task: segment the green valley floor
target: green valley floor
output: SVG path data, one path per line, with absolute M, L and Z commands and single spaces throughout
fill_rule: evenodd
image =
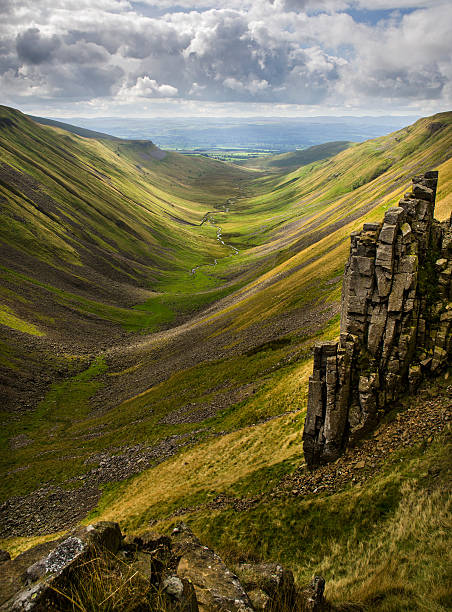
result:
M 448 219 L 452 208 L 452 112 L 425 118 L 395 133 L 360 144 L 336 143 L 241 166 L 205 158 L 162 152 L 150 142 L 82 136 L 38 124 L 13 109 L 0 106 L 0 383 L 2 422 L 0 441 L 0 546 L 16 554 L 77 524 L 105 518 L 119 521 L 122 529 L 136 534 L 149 529 L 168 531 L 181 518 L 232 564 L 244 558 L 275 560 L 292 568 L 301 582 L 321 572 L 327 581 L 327 598 L 343 610 L 447 610 L 451 604 L 446 575 L 448 510 L 451 373 L 424 386 L 418 395 L 393 406 L 379 431 L 335 463 L 310 475 L 304 465 L 301 439 L 314 342 L 338 338 L 341 286 L 350 233 L 381 217 L 405 192 L 414 174 L 439 169 L 436 218 Z

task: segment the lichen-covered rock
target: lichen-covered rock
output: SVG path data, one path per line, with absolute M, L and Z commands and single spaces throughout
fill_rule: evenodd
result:
M 346 447 L 375 426 L 386 405 L 407 389 L 415 389 L 425 374 L 441 372 L 452 353 L 452 309 L 449 304 L 452 290 L 452 219 L 441 224 L 433 219 L 438 172 L 429 172 L 414 178 L 412 192 L 404 196 L 399 205 L 386 211 L 383 224 L 364 224 L 363 232 L 352 233 L 350 256 L 345 268 L 342 296 L 340 343 L 324 343 L 315 347 L 313 373 L 309 382 L 308 405 L 303 437 L 305 459 L 310 469 L 337 458 Z
M 162 592 L 166 593 L 170 598 L 176 601 L 180 601 L 182 599 L 183 591 L 184 590 L 182 580 L 177 576 L 169 576 L 165 578 L 162 584 Z
M 198 612 L 199 609 L 195 592 L 193 585 L 188 579 L 182 579 L 175 575 L 169 575 L 163 581 L 161 587 L 161 597 L 163 598 L 165 610 L 173 610 L 179 612 Z
M 114 554 L 118 551 L 122 543 L 122 536 L 118 523 L 107 521 L 101 521 L 75 531 L 74 536 L 79 538 L 84 542 L 85 546 L 93 547 L 100 546 L 104 549 Z
M 110 522 L 99 522 L 99 523 L 78 529 L 68 537 L 36 547 L 12 560 L 2 565 L 3 576 L 0 580 L 0 610 L 8 610 L 12 611 L 27 610 L 41 611 L 56 609 L 61 609 L 60 597 L 57 592 L 62 590 L 78 563 L 86 559 L 100 547 L 113 553 L 117 552 L 122 541 L 122 537 L 118 524 Z
M 177 576 L 190 580 L 194 587 L 200 612 L 211 612 L 209 611 L 249 612 L 253 610 L 250 599 L 236 576 L 228 569 L 219 556 L 210 549 L 202 544 L 186 526 L 182 524 L 174 530 L 172 535 L 173 551 L 179 558 L 179 562 L 177 566 Z
M 294 610 L 323 610 L 323 583 L 321 578 L 302 591 L 296 588 L 292 572 L 275 563 L 243 564 L 240 569 L 241 581 L 226 566 L 218 555 L 199 541 L 189 528 L 182 524 L 175 529 L 171 537 L 152 534 L 123 537 L 116 523 L 102 522 L 75 530 L 59 540 L 38 545 L 15 558 L 4 562 L 0 574 L 0 610 L 7 612 L 29 611 L 38 612 L 56 611 L 69 612 L 74 609 L 84 609 L 87 601 L 89 609 L 96 609 L 96 603 L 108 600 L 112 610 L 132 609 L 138 612 L 150 612 L 161 609 L 170 612 L 251 612 L 258 610 L 273 612 L 288 612 Z M 116 600 L 110 599 L 121 592 Z
M 261 589 L 256 588 L 251 590 L 248 590 L 248 594 L 254 610 L 257 611 L 267 611 L 271 609 L 271 598 Z
M 0 609 L 8 610 L 8 607 L 4 607 L 6 603 L 12 600 L 20 591 L 25 589 L 26 583 L 26 576 L 27 569 L 37 562 L 46 557 L 57 545 L 59 541 L 52 541 L 40 544 L 10 560 L 5 561 L 1 566 L 0 577 Z

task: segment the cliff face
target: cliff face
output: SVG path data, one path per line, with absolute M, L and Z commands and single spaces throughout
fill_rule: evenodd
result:
M 337 458 L 347 446 L 375 426 L 387 406 L 407 389 L 414 390 L 426 373 L 438 371 L 446 364 L 452 348 L 451 328 L 452 320 L 451 290 L 452 264 L 452 219 L 441 224 L 434 219 L 434 211 L 438 172 L 429 172 L 413 179 L 412 192 L 404 196 L 397 207 L 389 208 L 382 223 L 364 223 L 363 230 L 352 234 L 350 255 L 344 272 L 340 342 L 319 344 L 315 347 L 313 372 L 309 385 L 308 407 L 303 436 L 305 459 L 310 469 Z

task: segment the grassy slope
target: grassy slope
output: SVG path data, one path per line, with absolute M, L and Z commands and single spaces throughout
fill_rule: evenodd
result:
M 93 249 L 97 259 L 102 261 L 102 273 L 128 283 L 172 294 L 177 288 L 183 308 L 186 294 L 221 285 L 221 277 L 236 276 L 237 271 L 255 268 L 254 276 L 266 270 L 284 275 L 303 264 L 312 253 L 303 243 L 315 242 L 316 257 L 321 246 L 325 252 L 351 232 L 345 220 L 373 201 L 369 217 L 378 217 L 384 207 L 396 201 L 412 174 L 428 165 L 432 167 L 447 159 L 450 139 L 450 117 L 444 114 L 432 122 L 447 124 L 445 128 L 431 132 L 431 120 L 423 120 L 392 135 L 350 147 L 332 159 L 311 164 L 280 179 L 264 178 L 253 182 L 252 190 L 259 194 L 253 198 L 243 198 L 250 190 L 250 176 L 210 160 L 179 156 L 173 152 L 160 162 L 152 158 L 152 145 L 125 141 L 99 142 L 41 128 L 15 113 L 13 119 L 21 125 L 2 128 L 2 159 L 31 174 L 50 193 L 67 219 L 60 224 L 37 209 L 21 193 L 1 192 L 8 199 L 3 211 L 2 240 L 15 248 L 40 259 L 55 268 L 64 266 L 73 276 L 75 265 L 84 285 L 82 259 L 85 252 Z M 186 271 L 190 266 L 231 252 L 216 243 L 210 225 L 197 228 L 186 224 L 199 222 L 205 212 L 222 204 L 227 198 L 239 194 L 242 199 L 235 202 L 232 214 L 218 214 L 216 218 L 222 224 L 224 236 L 243 251 L 238 258 L 222 260 L 214 274 L 199 273 L 195 279 L 187 279 Z M 122 317 L 130 328 L 151 328 L 157 322 L 171 320 L 171 308 L 160 308 L 161 296 L 150 301 L 150 311 L 155 304 L 154 318 L 142 310 L 101 312 L 104 317 L 115 322 Z M 290 275 L 283 292 L 300 295 L 299 286 Z M 102 308 L 84 303 L 76 305 L 84 312 L 89 308 L 97 317 Z M 443 199 L 450 191 L 449 180 L 442 174 Z M 279 303 L 280 310 L 295 302 L 292 296 Z M 345 231 L 332 232 L 335 224 L 345 224 Z M 319 244 L 319 231 L 325 234 L 324 244 Z M 72 294 L 64 304 L 74 306 Z M 110 292 L 111 302 L 119 292 Z M 14 309 L 14 304 L 6 300 L 6 306 Z M 264 293 L 255 297 L 261 304 Z M 99 293 L 98 278 L 94 293 Z M 246 303 L 248 323 L 250 307 Z
M 244 558 L 279 561 L 292 567 L 301 583 L 309 581 L 314 573 L 321 573 L 327 580 L 327 597 L 336 604 L 353 603 L 351 610 L 447 610 L 451 601 L 451 592 L 447 584 L 448 562 L 450 551 L 446 530 L 450 520 L 450 435 L 439 435 L 404 449 L 393 448 L 383 465 L 366 479 L 357 471 L 354 481 L 332 493 L 315 493 L 299 496 L 267 496 L 250 508 L 239 511 L 229 505 L 188 509 L 177 517 L 165 518 L 172 511 L 213 501 L 217 495 L 247 497 L 272 489 L 284 474 L 293 470 L 301 461 L 298 415 L 290 415 L 253 428 L 248 428 L 190 450 L 143 474 L 117 490 L 111 489 L 92 518 L 119 520 L 125 529 L 139 532 L 144 530 L 150 519 L 158 521 L 153 529 L 169 530 L 180 520 L 188 521 L 198 534 L 233 563 Z M 429 384 L 427 396 L 447 394 L 447 379 Z M 414 403 L 411 397 L 387 417 L 389 424 Z
M 56 370 L 66 369 L 74 354 L 97 352 L 100 347 L 116 342 L 123 332 L 150 331 L 170 324 L 222 295 L 221 282 L 201 270 L 194 276 L 190 275 L 191 268 L 229 254 L 231 250 L 217 243 L 215 228 L 208 224 L 199 225 L 207 212 L 228 199 L 241 181 L 248 180 L 249 172 L 203 158 L 196 162 L 173 153 L 160 160 L 154 157 L 156 149 L 152 143 L 88 139 L 54 128 L 40 126 L 22 114 L 6 107 L 0 107 L 0 330 L 2 344 L 0 389 L 14 404 L 21 390 L 36 373 L 37 363 L 41 363 L 41 378 L 53 378 Z M 61 347 L 59 363 L 53 364 L 55 342 Z M 41 343 L 32 342 L 32 338 L 43 338 Z M 74 339 L 73 329 L 80 331 Z
M 238 165 L 249 168 L 283 173 L 287 173 L 295 170 L 300 167 L 322 160 L 333 157 L 351 145 L 349 141 L 334 141 L 318 145 L 312 146 L 306 149 L 275 155 L 252 158 L 241 161 L 235 162 Z
M 300 309 L 311 308 L 315 320 L 319 301 L 334 303 L 339 298 L 341 274 L 348 251 L 348 234 L 360 226 L 363 220 L 379 219 L 384 209 L 405 191 L 409 176 L 422 168 L 427 157 L 431 167 L 449 156 L 447 149 L 449 131 L 426 137 L 431 121 L 422 120 L 406 132 L 419 146 L 411 156 L 404 156 L 395 169 L 347 195 L 323 202 L 325 190 L 336 189 L 336 181 L 331 175 L 349 176 L 348 181 L 369 171 L 369 164 L 375 165 L 374 155 L 365 155 L 369 151 L 395 151 L 389 147 L 402 137 L 397 134 L 348 149 L 329 162 L 321 162 L 303 178 L 303 169 L 296 173 L 295 194 L 285 192 L 283 202 L 279 203 L 281 189 L 251 200 L 237 200 L 234 211 L 221 224 L 245 231 L 259 215 L 284 206 L 289 220 L 282 238 L 277 224 L 265 230 L 268 241 L 218 265 L 216 278 L 229 274 L 226 267 L 231 260 L 237 267 L 257 261 L 257 266 L 268 266 L 270 270 L 235 294 L 235 301 L 206 317 L 195 342 L 208 336 L 216 342 L 215 352 L 189 367 L 172 363 L 173 354 L 182 352 L 180 345 L 165 341 L 150 344 L 150 351 L 129 352 L 123 364 L 121 356 L 111 362 L 108 373 L 99 380 L 98 387 L 109 388 L 115 407 L 107 412 L 90 414 L 89 402 L 81 397 L 78 384 L 56 382 L 53 389 L 40 405 L 38 418 L 32 414 L 27 429 L 36 443 L 17 452 L 14 459 L 16 467 L 27 463 L 28 469 L 21 479 L 19 492 L 29 491 L 53 470 L 63 477 L 72 476 L 90 453 L 122 444 L 155 443 L 168 435 L 189 433 L 199 428 L 197 421 L 164 426 L 159 422 L 168 411 L 215 404 L 218 397 L 254 382 L 253 393 L 231 398 L 229 406 L 207 421 L 206 426 L 212 431 L 232 430 L 304 405 L 306 374 L 310 370 L 309 348 L 319 332 L 297 314 Z M 57 292 L 57 297 L 68 304 L 126 324 L 137 325 L 135 317 L 146 316 L 153 323 L 145 304 L 142 311 L 83 301 L 78 295 Z M 61 437 L 50 440 L 35 427 L 44 416 L 53 423 L 62 405 L 71 406 L 72 424 L 61 425 Z M 260 337 L 279 335 L 287 339 L 282 345 L 264 346 L 252 355 L 241 347 L 241 339 L 250 330 L 250 343 L 260 344 Z M 439 211 L 447 212 L 442 203 L 452 191 L 451 162 L 445 161 L 440 167 Z M 316 219 L 326 227 L 326 235 L 298 253 L 292 243 L 311 234 L 310 225 Z M 15 372 L 22 367 L 20 346 L 10 344 L 4 352 L 5 365 Z M 346 206 L 353 198 L 352 211 L 374 200 L 375 206 L 362 218 L 348 223 Z M 185 298 L 189 308 L 196 302 L 196 295 L 167 293 L 163 305 L 175 303 L 177 308 Z M 273 331 L 271 322 L 292 310 L 299 321 L 284 331 L 284 325 Z M 159 383 L 152 385 L 153 372 L 166 358 L 173 376 L 164 375 Z M 25 423 L 12 421 L 4 433 L 6 439 L 23 431 Z M 52 460 L 30 464 L 30 459 L 38 449 L 48 451 Z M 322 334 L 333 338 L 338 330 L 338 319 L 336 315 Z M 88 437 L 101 428 L 102 435 L 82 444 L 75 442 L 73 438 Z M 200 170 L 195 159 L 189 158 L 185 176 Z M 13 475 L 4 482 L 5 492 L 18 487 Z M 72 450 L 80 459 L 68 465 L 62 458 Z M 175 180 L 168 171 L 153 179 L 162 183 Z M 344 225 L 335 231 L 329 222 L 345 215 Z M 120 161 L 136 154 L 125 144 Z M 174 287 L 184 289 L 183 282 L 166 273 Z M 157 162 L 148 159 L 147 180 Z M 227 189 L 227 176 L 220 176 L 221 189 Z M 267 248 L 271 258 L 262 264 L 262 253 Z M 288 245 L 282 256 L 277 248 L 281 241 Z M 412 141 L 407 141 L 402 150 L 413 149 Z M 27 279 L 15 275 L 12 279 L 24 283 Z M 126 395 L 126 403 L 113 400 Z M 174 163 L 186 163 L 177 155 Z M 304 223 L 306 207 L 310 219 Z M 134 400 L 133 390 L 142 393 Z M 291 223 L 294 217 L 297 221 L 293 231 Z M 10 317 L 14 314 L 7 310 L 4 316 Z M 179 166 L 174 174 L 183 172 Z
M 198 342 L 216 338 L 218 357 L 177 368 L 172 376 L 150 386 L 153 369 L 170 354 L 182 350 L 169 339 L 149 341 L 149 347 L 123 356 L 97 363 L 83 375 L 55 385 L 37 411 L 4 430 L 4 440 L 25 430 L 34 443 L 16 452 L 13 465 L 8 457 L 8 467 L 25 468 L 19 480 L 13 476 L 3 479 L 4 495 L 30 492 L 42 481 L 58 482 L 85 471 L 84 462 L 93 452 L 129 444 L 153 444 L 170 435 L 190 433 L 203 427 L 207 430 L 197 436 L 198 443 L 144 474 L 148 478 L 108 486 L 101 504 L 101 515 L 113 512 L 132 528 L 141 530 L 150 518 L 162 520 L 176 508 L 208 501 L 220 493 L 250 494 L 272 484 L 301 461 L 301 433 L 307 381 L 311 368 L 309 348 L 320 331 L 294 327 L 272 329 L 272 322 L 291 312 L 307 309 L 315 319 L 319 301 L 332 304 L 339 299 L 340 277 L 348 251 L 348 234 L 367 220 L 375 220 L 405 192 L 412 174 L 436 167 L 440 169 L 437 217 L 444 218 L 450 213 L 452 186 L 451 141 L 452 114 L 441 114 L 389 136 L 353 146 L 332 159 L 313 163 L 282 178 L 263 176 L 251 184 L 247 175 L 235 176 L 238 197 L 230 214 L 216 213 L 228 239 L 242 251 L 238 256 L 220 262 L 209 282 L 229 281 L 259 275 L 236 293 L 234 302 L 227 301 L 194 328 L 199 331 Z M 189 167 L 178 157 L 164 159 L 165 172 L 155 173 L 156 162 L 126 143 L 117 150 L 115 143 L 83 145 L 128 167 L 154 188 L 181 198 L 189 192 L 191 201 L 208 202 L 198 158 L 191 158 Z M 257 540 L 293 524 L 293 506 L 270 505 L 267 509 L 235 518 L 228 512 L 215 515 L 209 524 L 205 515 L 192 518 L 198 531 L 206 536 L 211 524 L 219 535 L 214 543 L 227 550 L 235 542 L 249 547 L 248 531 Z M 189 411 L 216 401 L 223 393 L 231 393 L 231 401 L 207 421 L 161 425 L 160 419 L 171 411 L 184 408 Z M 92 395 L 107 386 L 120 398 L 125 382 L 133 377 L 137 395 L 105 412 L 93 412 Z M 240 350 L 241 339 L 251 330 L 255 345 L 261 342 L 258 331 L 285 339 L 285 343 L 264 345 L 255 352 Z M 350 493 L 349 513 L 338 521 L 349 521 L 357 504 L 378 503 L 382 489 L 377 483 L 365 499 Z M 307 559 L 290 549 L 285 556 L 268 544 L 262 550 L 302 569 Z M 223 166 L 216 176 L 219 204 L 225 200 L 230 178 Z M 321 323 L 322 338 L 334 338 L 338 331 L 338 318 L 334 317 Z M 355 541 L 343 536 L 335 553 L 336 561 Z M 179 214 L 191 222 L 196 216 L 188 204 L 180 202 Z M 138 484 L 143 490 L 145 500 L 140 508 L 126 501 L 135 498 Z M 402 514 L 417 494 L 408 492 L 399 508 Z M 298 516 L 318 516 L 319 507 L 309 505 Z M 253 383 L 253 391 L 236 398 L 233 391 Z M 49 421 L 57 428 L 51 440 L 46 434 Z M 348 565 L 343 571 L 344 585 L 352 577 Z M 229 534 L 223 538 L 220 523 L 230 524 Z M 338 539 L 337 525 L 326 536 Z M 14 365 L 14 347 L 10 351 L 9 362 Z M 342 506 L 342 498 L 327 504 Z M 198 220 L 207 207 L 196 210 Z M 75 459 L 70 463 L 64 459 L 70 454 Z M 379 521 L 372 532 L 377 538 Z M 228 353 L 233 344 L 240 348 Z M 266 422 L 268 417 L 284 415 Z M 431 128 L 440 122 L 442 129 Z M 47 454 L 35 460 L 37 453 Z
M 54 220 L 8 185 L 2 184 L 2 194 L 6 201 L 3 208 L 2 241 L 51 264 L 58 258 L 62 264 L 82 265 L 82 249 L 91 246 L 102 249 L 113 259 L 118 254 L 128 259 L 136 275 L 152 279 L 160 269 L 174 267 L 184 269 L 217 246 L 213 239 L 203 241 L 202 230 L 189 226 L 200 222 L 213 198 L 226 199 L 229 194 L 221 183 L 224 166 L 210 160 L 201 160 L 197 165 L 196 182 L 201 177 L 210 181 L 209 187 L 192 192 L 193 199 L 185 199 L 194 179 L 189 160 L 175 154 L 161 162 L 150 158 L 153 163 L 145 178 L 139 168 L 131 163 L 130 156 L 122 156 L 122 148 L 139 147 L 148 156 L 154 149 L 152 143 L 111 142 L 80 138 L 59 130 L 42 128 L 19 113 L 2 107 L 1 160 L 18 171 L 28 173 L 39 183 L 40 189 L 48 191 L 58 208 L 59 218 Z M 245 174 L 227 170 L 229 181 Z M 24 219 L 17 219 L 20 210 Z M 185 193 L 184 198 L 174 192 Z
M 248 259 L 262 260 L 271 255 L 271 265 L 268 273 L 255 282 L 271 281 L 273 285 L 235 304 L 234 325 L 242 328 L 278 310 L 292 309 L 309 288 L 321 293 L 322 285 L 341 274 L 348 252 L 348 236 L 366 221 L 379 220 L 386 209 L 396 203 L 408 188 L 412 176 L 428 169 L 439 168 L 440 180 L 436 218 L 444 219 L 450 214 L 452 133 L 452 113 L 444 113 L 430 118 L 420 120 L 413 125 L 393 134 L 353 146 L 331 159 L 304 167 L 280 179 L 261 179 L 267 192 L 238 207 L 237 213 L 224 223 L 224 234 L 234 245 L 249 247 L 242 259 L 245 265 Z M 431 125 L 442 125 L 441 129 L 436 129 Z
M 107 294 L 115 306 L 122 307 L 127 300 L 127 286 L 122 293 L 107 290 L 111 280 L 135 287 L 164 291 L 169 275 L 173 279 L 183 278 L 186 285 L 190 267 L 229 252 L 216 241 L 213 229 L 207 225 L 197 227 L 205 213 L 212 207 L 211 198 L 224 202 L 230 194 L 230 181 L 247 175 L 244 171 L 224 170 L 224 165 L 204 159 L 198 162 L 195 177 L 191 161 L 173 153 L 160 162 L 151 156 L 155 148 L 151 143 L 88 140 L 58 130 L 41 127 L 17 112 L 1 107 L 2 128 L 0 134 L 1 160 L 19 173 L 26 173 L 36 182 L 32 187 L 20 183 L 20 174 L 14 184 L 7 175 L 0 183 L 0 196 L 3 202 L 0 228 L 0 240 L 20 256 L 29 255 L 52 270 L 44 274 L 43 267 L 31 274 L 27 282 L 42 281 L 53 272 L 57 283 L 58 276 L 69 275 L 82 294 Z M 152 328 L 143 312 L 102 312 L 102 304 L 96 305 L 75 304 L 76 310 L 94 309 L 95 313 L 115 322 L 124 318 L 125 325 L 134 328 Z M 144 155 L 148 166 L 144 172 L 133 162 L 134 147 L 138 148 L 137 157 Z M 73 295 L 59 295 L 66 305 L 74 306 Z M 50 196 L 43 204 L 36 196 L 37 191 Z M 4 265 L 11 264 L 10 250 L 4 259 Z M 24 278 L 9 278 L 10 282 L 20 284 Z M 209 181 L 208 190 L 200 185 L 202 179 Z M 224 183 L 224 173 L 229 177 L 229 184 Z M 14 266 L 13 272 L 22 272 L 19 266 Z
M 91 130 L 77 126 L 54 120 L 37 116 L 27 115 L 30 119 L 39 124 L 59 128 L 68 132 L 73 133 L 86 138 L 91 138 L 107 140 L 117 140 L 117 138 L 108 134 Z

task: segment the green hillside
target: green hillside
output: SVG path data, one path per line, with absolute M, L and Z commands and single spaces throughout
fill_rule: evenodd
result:
M 34 337 L 45 338 L 44 343 L 57 342 L 72 351 L 91 354 L 128 331 L 150 331 L 169 324 L 215 298 L 218 284 L 201 271 L 194 276 L 189 273 L 192 268 L 232 252 L 217 241 L 215 228 L 209 223 L 202 223 L 206 213 L 225 202 L 237 189 L 235 183 L 248 179 L 249 173 L 208 159 L 191 160 L 173 153 L 163 157 L 151 142 L 105 141 L 82 138 L 64 131 L 40 126 L 17 111 L 0 106 L 0 243 L 0 271 L 2 278 L 0 317 L 4 334 L 8 329 L 29 333 L 28 344 L 47 358 L 47 346 L 32 343 Z M 5 393 L 14 396 L 8 370 L 14 363 L 20 377 L 27 374 L 29 357 L 24 354 L 24 343 L 6 333 L 3 361 L 7 367 Z M 75 327 L 79 330 L 75 343 L 72 332 Z
M 320 339 L 333 339 L 338 335 L 340 290 L 351 232 L 380 217 L 406 190 L 413 175 L 433 169 L 440 170 L 436 217 L 445 220 L 452 210 L 452 112 L 434 115 L 390 135 L 345 148 L 333 156 L 310 160 L 289 173 L 268 172 L 174 153 L 156 157 L 153 143 L 87 138 L 35 123 L 17 111 L 0 106 L 0 298 L 1 388 L 6 400 L 3 406 L 1 501 L 9 499 L 8 513 L 22 518 L 6 522 L 2 546 L 16 551 L 26 548 L 40 536 L 67 528 L 67 516 L 113 518 L 132 531 L 168 528 L 182 517 L 229 558 L 236 559 L 248 549 L 253 557 L 278 559 L 294 568 L 300 578 L 320 565 L 336 602 L 343 603 L 352 590 L 357 609 L 410 610 L 422 599 L 424 609 L 446 610 L 444 590 L 433 596 L 428 591 L 445 579 L 437 555 L 427 552 L 443 525 L 439 517 L 419 549 L 425 568 L 418 566 L 407 590 L 395 580 L 408 575 L 391 566 L 395 586 L 372 583 L 371 575 L 385 572 L 384 563 L 371 552 L 380 535 L 385 562 L 413 563 L 407 517 L 415 509 L 419 530 L 429 511 L 423 502 L 431 491 L 440 517 L 445 515 L 444 485 L 447 468 L 443 445 L 415 440 L 402 471 L 396 459 L 383 463 L 372 479 L 348 482 L 329 492 L 312 492 L 294 506 L 289 483 L 303 463 L 301 437 L 313 343 Z M 49 509 L 44 528 L 34 521 L 35 491 L 46 484 L 38 503 Z M 270 495 L 286 481 L 289 489 L 275 501 Z M 51 506 L 56 494 L 65 513 L 61 515 Z M 409 541 L 395 554 L 390 541 Z M 287 544 L 295 532 L 298 544 Z M 356 564 L 360 554 L 368 566 Z M 255 500 L 240 507 L 239 499 Z M 440 474 L 432 484 L 429 473 Z
M 39 124 L 59 128 L 86 138 L 93 138 L 105 140 L 119 140 L 115 137 L 104 133 L 91 130 L 77 126 L 72 125 L 67 123 L 54 120 L 37 116 L 27 115 L 30 119 Z
M 332 157 L 336 155 L 351 145 L 352 143 L 345 141 L 335 141 L 313 146 L 306 149 L 275 155 L 256 157 L 236 162 L 238 165 L 250 168 L 278 172 L 283 172 L 287 173 L 305 165 Z

